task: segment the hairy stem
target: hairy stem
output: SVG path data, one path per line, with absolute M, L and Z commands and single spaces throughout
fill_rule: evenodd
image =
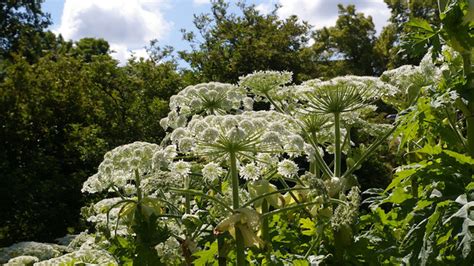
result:
M 334 164 L 334 174 L 337 178 L 341 176 L 341 158 L 342 154 L 341 149 L 341 142 L 340 121 L 340 113 L 334 113 L 334 117 L 335 121 L 334 120 L 335 134 L 335 143 Z
M 262 233 L 262 237 L 264 241 L 265 245 L 264 247 L 265 251 L 265 256 L 267 265 L 269 265 L 271 259 L 270 255 L 271 249 L 270 250 L 271 245 L 271 241 L 269 233 L 269 226 L 268 217 L 264 217 L 263 219 L 262 217 L 262 228 L 261 226 Z M 262 214 L 266 213 L 269 211 L 269 207 L 268 203 L 266 199 L 265 198 L 262 202 Z
M 190 214 L 191 207 L 190 203 L 191 199 L 191 195 L 187 193 L 185 195 L 185 212 L 186 214 Z M 189 189 L 189 176 L 186 176 L 184 179 L 184 189 L 187 190 Z
M 218 246 L 218 265 L 221 266 L 227 266 L 226 259 L 227 261 L 226 256 L 224 248 L 225 241 L 223 236 L 218 236 L 217 240 Z
M 239 182 L 237 170 L 237 160 L 234 152 L 230 152 L 230 166 L 232 182 L 233 209 L 235 210 L 239 208 L 240 204 L 239 203 Z M 236 249 L 237 265 L 246 265 L 245 259 L 244 246 L 244 240 L 241 232 L 238 226 L 235 227 L 236 245 Z
M 320 172 L 318 168 L 316 154 L 313 159 L 313 161 L 310 161 L 310 172 L 314 174 L 319 180 L 320 176 Z M 315 143 L 317 143 L 317 138 L 315 132 L 312 132 L 311 135 L 312 141 Z M 319 156 L 319 152 L 317 148 L 315 148 L 315 153 L 318 153 Z

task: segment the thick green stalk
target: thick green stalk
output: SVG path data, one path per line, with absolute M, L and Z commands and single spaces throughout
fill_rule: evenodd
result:
M 334 120 L 335 134 L 335 143 L 334 164 L 334 174 L 337 178 L 341 176 L 341 158 L 342 154 L 341 149 L 341 142 L 340 121 L 340 113 L 334 113 L 334 117 L 335 121 Z
M 318 168 L 316 154 L 311 162 L 310 160 L 310 172 L 314 174 L 318 180 L 320 177 L 320 172 Z M 315 132 L 313 132 L 311 133 L 312 141 L 315 143 L 317 143 L 317 140 Z M 315 153 L 319 153 L 318 149 L 315 148 Z
M 190 214 L 191 207 L 190 203 L 191 199 L 190 194 L 186 193 L 185 196 L 185 212 L 186 214 Z M 187 190 L 189 189 L 189 176 L 186 176 L 184 179 L 184 189 Z
M 237 160 L 234 152 L 230 152 L 230 166 L 232 182 L 233 207 L 235 211 L 240 206 L 239 201 L 239 182 L 237 168 Z M 237 225 L 235 229 L 236 241 L 236 248 L 237 266 L 246 265 L 245 257 L 244 246 L 244 240 L 241 231 Z
M 222 235 L 217 237 L 218 247 L 218 265 L 221 266 L 225 266 L 227 265 L 226 261 L 227 261 L 225 252 L 224 248 L 225 240 L 224 242 L 224 238 Z
M 262 237 L 264 241 L 265 245 L 264 247 L 265 251 L 266 263 L 268 265 L 270 265 L 271 257 L 271 241 L 269 233 L 269 226 L 268 217 L 264 217 L 266 218 L 262 218 L 262 228 L 261 226 L 262 233 Z M 268 203 L 266 199 L 265 198 L 262 202 L 262 214 L 266 213 L 269 211 L 269 207 Z

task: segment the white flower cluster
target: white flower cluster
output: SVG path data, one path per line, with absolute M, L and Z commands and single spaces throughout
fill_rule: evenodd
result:
M 154 247 L 157 253 L 160 258 L 161 262 L 166 263 L 164 264 L 168 263 L 182 259 L 181 258 L 181 247 L 179 243 L 176 239 L 175 237 L 170 237 L 164 242 L 160 243 Z
M 347 204 L 339 204 L 334 211 L 334 213 L 331 219 L 331 225 L 334 230 L 339 230 L 343 227 L 350 228 L 357 216 L 358 216 L 361 197 L 360 196 L 360 191 L 358 187 L 354 185 L 349 192 L 346 199 Z
M 299 129 L 296 123 L 289 117 L 280 113 L 272 111 L 258 111 L 256 112 L 250 111 L 237 115 L 212 115 L 204 117 L 194 117 L 190 122 L 186 130 L 188 135 L 197 141 L 197 143 L 214 143 L 221 135 L 233 139 L 241 139 L 258 134 L 257 142 L 260 148 L 266 147 L 259 150 L 267 150 L 271 147 L 272 152 L 282 148 L 285 144 L 292 143 L 291 139 L 297 139 Z
M 346 76 L 339 77 L 326 81 L 311 80 L 298 87 L 299 92 L 295 96 L 300 99 L 303 104 L 301 108 L 303 112 L 325 114 L 352 112 L 365 106 L 370 102 L 375 100 L 382 95 L 386 94 L 385 84 L 376 78 L 370 77 Z
M 54 244 L 50 244 L 34 242 L 19 242 L 7 247 L 0 249 L 0 263 L 6 263 L 11 259 L 20 256 L 33 256 L 41 260 L 45 260 L 59 256 L 66 251 L 66 247 Z
M 348 75 L 334 78 L 330 80 L 324 81 L 318 79 L 314 79 L 303 82 L 299 89 L 301 92 L 310 91 L 313 89 L 322 87 L 327 86 L 335 87 L 344 85 L 347 86 L 357 87 L 363 89 L 360 94 L 363 100 L 370 100 L 374 98 L 378 98 L 385 95 L 392 95 L 397 90 L 393 86 L 382 81 L 378 77 L 364 76 L 360 76 Z
M 89 234 L 87 230 L 79 234 L 74 236 L 74 237 L 67 246 L 69 250 L 76 250 L 82 248 L 86 248 L 86 247 L 91 249 L 97 247 L 95 243 L 95 235 L 91 234 Z
M 98 172 L 89 178 L 83 185 L 82 192 L 95 193 L 108 189 L 111 185 L 124 190 L 126 194 L 134 194 L 135 187 L 129 182 L 135 179 L 135 175 L 134 171 L 138 170 L 140 177 L 144 177 L 149 176 L 153 172 L 159 171 L 161 167 L 165 166 L 172 161 L 176 154 L 173 146 L 162 149 L 159 145 L 143 142 L 136 142 L 126 145 L 120 146 L 110 151 L 105 154 L 103 162 L 99 165 Z
M 170 127 L 174 129 L 180 127 L 184 127 L 191 116 L 197 114 L 207 115 L 212 114 L 224 114 L 238 111 L 242 109 L 251 110 L 253 106 L 253 102 L 251 98 L 247 97 L 246 90 L 231 84 L 215 82 L 210 82 L 187 87 L 175 95 L 170 98 L 170 111 L 167 117 L 163 118 L 160 122 L 160 124 L 165 130 Z
M 397 90 L 386 98 L 386 101 L 400 110 L 407 108 L 414 100 L 417 96 L 420 89 L 426 86 L 430 86 L 438 83 L 442 75 L 442 71 L 432 63 L 431 53 L 428 53 L 423 59 L 420 64 L 420 66 L 405 65 L 395 69 L 386 71 L 381 75 L 380 80 L 390 84 Z
M 292 177 L 297 174 L 299 169 L 297 164 L 293 161 L 287 159 L 283 159 L 278 165 L 278 167 L 277 169 L 279 174 L 285 177 Z
M 260 71 L 252 73 L 246 76 L 240 77 L 239 84 L 244 87 L 248 88 L 256 95 L 262 96 L 267 94 L 274 90 L 278 89 L 282 86 L 291 82 L 292 80 L 292 73 L 285 71 L 281 72 L 275 71 Z
M 170 164 L 170 171 L 181 177 L 187 177 L 191 172 L 191 164 L 188 162 L 181 160 L 180 160 Z
M 43 261 L 38 262 L 33 265 L 38 266 L 63 265 L 80 264 L 84 264 L 91 265 L 89 264 L 100 265 L 119 265 L 112 255 L 108 253 L 108 252 L 104 250 L 90 249 L 79 249 L 79 250 L 69 253 L 59 257 Z
M 223 176 L 224 170 L 219 165 L 228 159 L 224 156 L 217 156 L 213 158 L 207 155 L 213 154 L 214 148 L 212 145 L 224 138 L 228 141 L 246 141 L 251 139 L 253 148 L 252 152 L 248 152 L 248 157 L 256 157 L 252 160 L 241 158 L 239 170 L 241 178 L 248 180 L 258 180 L 271 169 L 275 169 L 281 155 L 285 154 L 291 158 L 297 157 L 303 155 L 311 156 L 314 152 L 299 134 L 300 128 L 291 117 L 274 111 L 258 111 L 256 112 L 244 112 L 238 115 L 212 115 L 204 117 L 198 116 L 194 116 L 186 128 L 179 128 L 171 133 L 171 140 L 178 145 L 180 152 L 191 152 L 196 155 L 203 155 L 215 161 L 205 166 L 202 171 L 205 179 L 212 180 Z M 179 142 L 185 138 L 192 138 L 194 141 L 194 146 L 188 147 L 182 151 Z
M 13 258 L 8 261 L 9 262 L 3 265 L 6 266 L 22 266 L 27 265 L 25 266 L 32 265 L 40 260 L 38 258 L 34 256 L 30 256 L 26 255 L 27 256 L 20 256 Z
M 202 169 L 202 174 L 205 179 L 211 182 L 217 179 L 223 175 L 224 173 L 224 169 L 214 162 L 209 162 L 209 163 L 205 165 Z
M 113 209 L 109 209 L 117 203 L 122 200 L 119 196 L 114 198 L 108 198 L 101 200 L 93 205 L 89 212 L 84 214 L 87 216 L 87 221 L 93 223 L 97 229 L 109 227 L 108 228 L 114 236 L 115 232 L 119 235 L 123 236 L 128 234 L 128 228 L 124 221 L 123 216 L 118 225 L 116 220 L 119 219 L 119 212 L 122 205 L 115 206 Z M 109 219 L 107 224 L 107 213 L 109 213 Z

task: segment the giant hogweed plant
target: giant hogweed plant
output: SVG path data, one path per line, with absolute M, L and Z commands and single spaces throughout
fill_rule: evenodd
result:
M 357 180 L 353 173 L 361 164 L 397 128 L 388 124 L 371 124 L 363 117 L 376 109 L 371 103 L 380 97 L 389 97 L 395 93 L 395 87 L 376 78 L 347 76 L 326 81 L 312 80 L 299 85 L 285 85 L 291 82 L 291 72 L 255 72 L 241 79 L 238 85 L 224 84 L 214 82 L 189 86 L 170 99 L 170 114 L 159 122 L 169 133 L 161 145 L 138 142 L 119 147 L 106 154 L 97 174 L 86 180 L 83 191 L 91 193 L 103 193 L 109 197 L 93 205 L 88 220 L 95 223 L 104 245 L 124 263 L 128 260 L 140 264 L 224 264 L 232 262 L 242 265 L 248 263 L 281 264 L 298 261 L 306 265 L 308 260 L 341 262 L 347 258 L 346 250 L 352 243 L 360 198 Z M 353 128 L 363 129 L 376 140 L 368 147 L 354 147 L 350 135 Z M 254 102 L 264 102 L 270 106 L 269 110 L 253 111 Z
M 432 45 L 431 50 L 421 62 L 420 67 L 406 66 L 385 73 L 381 79 L 399 88 L 406 88 L 406 97 L 400 97 L 392 104 L 400 109 L 407 108 L 399 115 L 400 125 L 394 134 L 399 142 L 399 151 L 404 154 L 404 165 L 398 168 L 390 185 L 383 191 L 372 190 L 367 192 L 373 196 L 367 200 L 372 212 L 361 218 L 361 227 L 366 229 L 358 237 L 361 248 L 373 250 L 376 255 L 362 259 L 367 264 L 379 265 L 383 263 L 422 265 L 445 265 L 449 264 L 470 265 L 474 263 L 473 255 L 474 201 L 474 122 L 474 93 L 472 65 L 474 39 L 471 34 L 474 27 L 474 1 L 440 1 L 440 11 L 441 27 L 437 27 L 420 20 L 410 22 L 409 26 L 415 28 L 407 45 L 416 50 L 421 45 Z

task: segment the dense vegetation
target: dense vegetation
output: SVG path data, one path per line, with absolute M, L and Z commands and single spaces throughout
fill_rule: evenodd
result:
M 79 261 L 93 263 L 151 265 L 169 264 L 224 265 L 230 262 L 277 265 L 319 263 L 334 265 L 451 264 L 472 265 L 474 214 L 474 96 L 472 62 L 474 2 L 465 0 L 439 1 L 385 1 L 392 11 L 391 23 L 377 37 L 372 19 L 356 11 L 356 7 L 339 5 L 339 17 L 335 26 L 316 30 L 295 16 L 280 20 L 275 11 L 261 15 L 254 7 L 239 3 L 241 14 L 229 13 L 226 1 L 213 1 L 211 13 L 195 16 L 196 32 L 183 30 L 183 39 L 191 44 L 191 50 L 174 52 L 172 47 L 161 47 L 153 41 L 148 48 L 150 59 L 131 58 L 124 66 L 112 58 L 106 40 L 87 38 L 72 42 L 45 30 L 51 21 L 41 10 L 41 1 L 2 1 L 0 37 L 0 196 L 0 246 L 27 240 L 49 242 L 68 233 L 82 233 L 73 240 L 57 245 L 25 242 L 0 250 L 0 263 L 22 254 L 18 260 L 69 265 Z M 188 63 L 190 68 L 178 68 L 180 59 Z

